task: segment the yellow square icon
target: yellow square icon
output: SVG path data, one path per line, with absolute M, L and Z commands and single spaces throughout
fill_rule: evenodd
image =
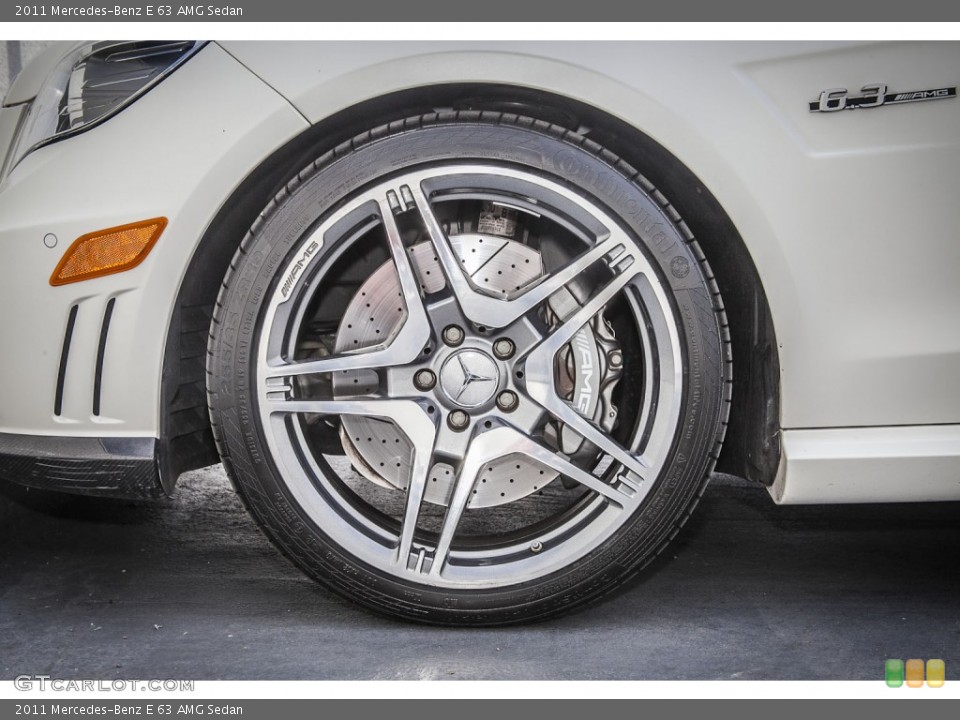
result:
M 929 687 L 943 687 L 945 680 L 945 664 L 943 660 L 939 659 L 929 659 L 926 664 L 926 682 Z
M 924 683 L 924 661 L 921 659 L 908 659 L 905 664 L 905 674 L 907 686 L 915 688 L 922 687 Z

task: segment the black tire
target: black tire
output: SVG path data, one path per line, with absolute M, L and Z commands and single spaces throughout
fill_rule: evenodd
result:
M 548 618 L 591 603 L 622 584 L 650 562 L 676 534 L 697 503 L 715 463 L 724 436 L 730 396 L 731 357 L 722 302 L 706 260 L 686 226 L 671 205 L 640 173 L 595 143 L 568 130 L 539 121 L 507 114 L 452 112 L 419 116 L 374 129 L 332 150 L 296 174 L 265 209 L 241 243 L 223 283 L 214 315 L 208 350 L 208 397 L 212 426 L 222 460 L 240 495 L 265 533 L 299 567 L 329 589 L 377 611 L 412 620 L 442 624 L 496 625 Z M 355 556 L 329 533 L 294 496 L 268 445 L 266 430 L 258 414 L 255 385 L 258 341 L 269 299 L 281 282 L 280 274 L 308 233 L 350 196 L 392 174 L 455 161 L 481 161 L 529 171 L 561 184 L 612 214 L 638 243 L 667 293 L 677 325 L 683 361 L 676 430 L 664 451 L 665 463 L 638 508 L 601 546 L 550 574 L 508 586 L 479 589 L 440 588 L 388 574 Z M 338 249 L 324 244 L 310 261 L 321 264 Z M 636 421 L 621 407 L 623 422 Z

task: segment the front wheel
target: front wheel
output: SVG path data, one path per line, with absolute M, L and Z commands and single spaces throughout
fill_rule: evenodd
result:
M 641 175 L 604 149 L 569 131 L 527 118 L 489 113 L 452 113 L 414 118 L 370 131 L 320 158 L 290 181 L 245 237 L 221 289 L 210 340 L 208 383 L 212 423 L 224 464 L 260 526 L 291 559 L 325 586 L 381 612 L 434 623 L 497 624 L 544 618 L 590 602 L 621 584 L 665 547 L 697 502 L 718 451 L 727 414 L 730 363 L 720 298 L 705 260 L 674 209 Z

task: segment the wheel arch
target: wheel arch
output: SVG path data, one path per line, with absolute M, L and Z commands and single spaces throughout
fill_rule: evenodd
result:
M 165 347 L 161 393 L 160 439 L 158 457 L 164 487 L 170 492 L 181 472 L 219 462 L 207 414 L 204 365 L 209 326 L 221 281 L 241 240 L 261 211 L 280 190 L 294 168 L 303 167 L 326 150 L 348 140 L 363 129 L 439 108 L 501 111 L 529 115 L 582 132 L 637 168 L 670 199 L 697 239 L 714 272 L 729 318 L 734 367 L 733 397 L 725 442 L 715 469 L 771 485 L 780 462 L 780 369 L 773 319 L 760 276 L 748 248 L 729 215 L 706 185 L 675 155 L 637 127 L 588 104 L 563 95 L 506 84 L 472 83 L 432 85 L 400 91 L 361 102 L 323 119 L 276 151 L 240 182 L 214 216 L 189 263 L 176 300 Z

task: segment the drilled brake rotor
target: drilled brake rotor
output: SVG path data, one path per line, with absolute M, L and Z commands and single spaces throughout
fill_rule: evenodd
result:
M 512 296 L 544 275 L 540 253 L 525 244 L 490 235 L 462 234 L 450 237 L 451 244 L 467 275 L 477 287 L 495 296 Z M 336 338 L 334 352 L 354 350 L 391 341 L 404 322 L 407 310 L 392 261 L 381 265 L 357 291 L 345 311 Z M 358 471 L 375 484 L 391 489 L 405 490 L 411 471 L 413 447 L 405 435 L 390 421 L 356 416 L 342 417 L 341 440 L 346 453 Z M 611 425 L 615 414 L 601 396 L 596 370 L 604 366 L 601 349 L 606 341 L 595 336 L 596 325 L 589 324 L 576 333 L 570 347 L 575 351 L 559 354 L 568 360 L 558 362 L 558 389 L 569 388 L 573 402 L 588 417 L 599 415 Z M 556 473 L 527 458 L 507 456 L 483 469 L 468 507 L 478 508 L 500 505 L 532 494 L 556 478 Z M 446 282 L 431 243 L 423 242 L 408 248 L 423 291 L 428 294 L 442 290 Z M 378 375 L 374 370 L 337 372 L 332 382 L 336 397 L 370 394 L 378 390 Z M 454 477 L 453 467 L 438 463 L 428 478 L 425 501 L 446 506 Z M 551 298 L 550 316 L 566 317 L 579 306 L 565 290 Z M 552 441 L 569 454 L 571 441 L 562 431 Z M 575 378 L 586 377 L 586 390 Z

